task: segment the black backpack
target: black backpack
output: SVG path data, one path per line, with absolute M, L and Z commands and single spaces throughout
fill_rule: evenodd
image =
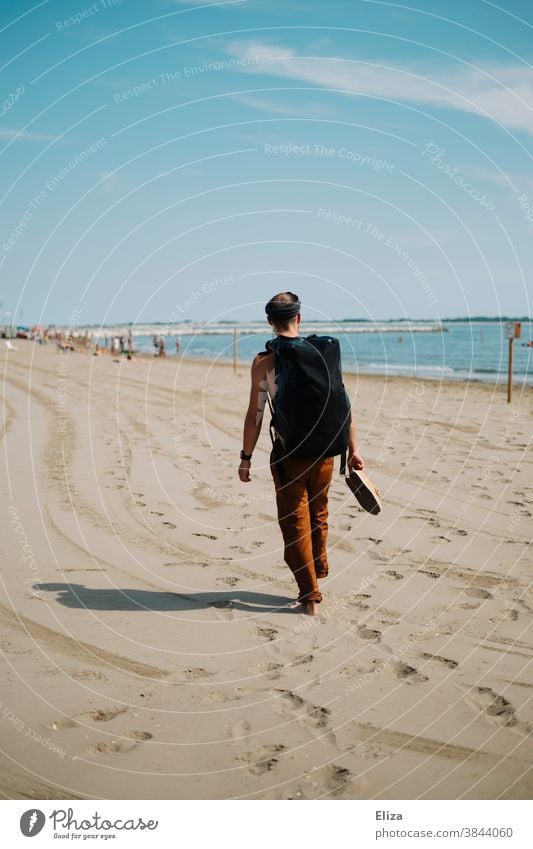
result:
M 341 472 L 344 472 L 349 430 L 351 419 L 351 405 L 342 381 L 340 346 L 338 338 L 313 334 L 305 338 L 278 337 L 266 343 L 266 350 L 276 354 L 276 391 L 273 402 L 271 432 L 273 427 L 283 440 L 285 455 L 297 458 L 317 459 L 341 455 Z

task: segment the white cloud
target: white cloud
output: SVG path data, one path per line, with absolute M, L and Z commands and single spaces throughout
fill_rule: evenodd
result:
M 242 67 L 244 72 L 268 74 L 286 79 L 303 81 L 326 88 L 340 90 L 349 95 L 369 95 L 401 102 L 410 102 L 445 107 L 486 117 L 494 120 L 511 130 L 521 130 L 533 134 L 533 67 L 518 65 L 506 66 L 466 67 L 434 70 L 427 67 L 404 64 L 392 65 L 390 61 L 369 62 L 360 60 L 321 57 L 299 58 L 293 50 L 257 41 L 242 43 L 231 43 L 228 47 L 229 53 L 240 58 L 255 57 L 259 62 Z
M 59 137 L 53 134 L 34 132 L 28 132 L 13 128 L 0 128 L 0 138 L 23 140 L 30 141 L 57 141 Z
M 209 2 L 209 0 L 172 0 L 173 4 L 192 7 L 193 6 L 205 6 L 210 7 L 218 5 L 232 5 L 237 3 L 241 4 L 247 2 L 247 0 L 220 0 L 220 2 L 216 2 L 213 0 L 213 2 Z

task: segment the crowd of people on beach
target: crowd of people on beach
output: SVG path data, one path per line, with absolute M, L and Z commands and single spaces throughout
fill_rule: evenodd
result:
M 1 335 L 7 340 L 15 339 L 27 339 L 41 345 L 54 344 L 58 350 L 63 352 L 76 351 L 92 352 L 93 355 L 108 354 L 116 361 L 123 357 L 130 361 L 137 352 L 134 347 L 134 338 L 131 328 L 128 333 L 116 334 L 100 333 L 84 330 L 63 329 L 53 326 L 47 327 L 36 325 L 21 331 L 7 333 L 5 329 Z M 153 339 L 154 357 L 166 357 L 166 347 L 165 334 L 154 334 Z M 175 352 L 178 357 L 181 349 L 180 338 L 175 338 Z

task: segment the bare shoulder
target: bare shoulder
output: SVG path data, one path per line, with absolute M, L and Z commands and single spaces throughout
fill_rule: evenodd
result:
M 273 352 L 262 352 L 256 355 L 252 363 L 252 376 L 262 378 L 272 369 L 275 360 L 275 356 Z

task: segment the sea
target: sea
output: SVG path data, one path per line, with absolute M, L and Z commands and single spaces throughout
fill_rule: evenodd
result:
M 340 339 L 343 368 L 348 373 L 387 375 L 400 375 L 419 379 L 475 381 L 498 383 L 507 382 L 509 346 L 506 324 L 497 322 L 442 322 L 442 332 L 413 332 L 408 325 L 392 332 L 382 332 L 373 325 L 358 321 L 357 327 L 364 332 L 348 333 L 345 328 L 353 325 L 341 321 L 328 327 L 328 332 Z M 226 333 L 222 331 L 216 335 L 204 335 L 200 332 L 193 335 L 166 336 L 166 356 L 175 356 L 175 338 L 180 340 L 180 355 L 210 360 L 233 361 L 233 326 Z M 533 339 L 533 322 L 522 322 L 521 338 L 514 340 L 513 375 L 515 384 L 533 385 L 533 347 L 528 347 L 526 343 Z M 250 363 L 257 352 L 263 350 L 272 335 L 246 332 L 249 325 L 238 326 L 238 361 L 242 364 Z M 153 335 L 135 337 L 135 348 L 142 351 L 153 351 Z M 313 334 L 313 323 L 307 323 L 302 329 L 302 335 Z M 164 324 L 158 332 L 171 334 L 178 331 Z

